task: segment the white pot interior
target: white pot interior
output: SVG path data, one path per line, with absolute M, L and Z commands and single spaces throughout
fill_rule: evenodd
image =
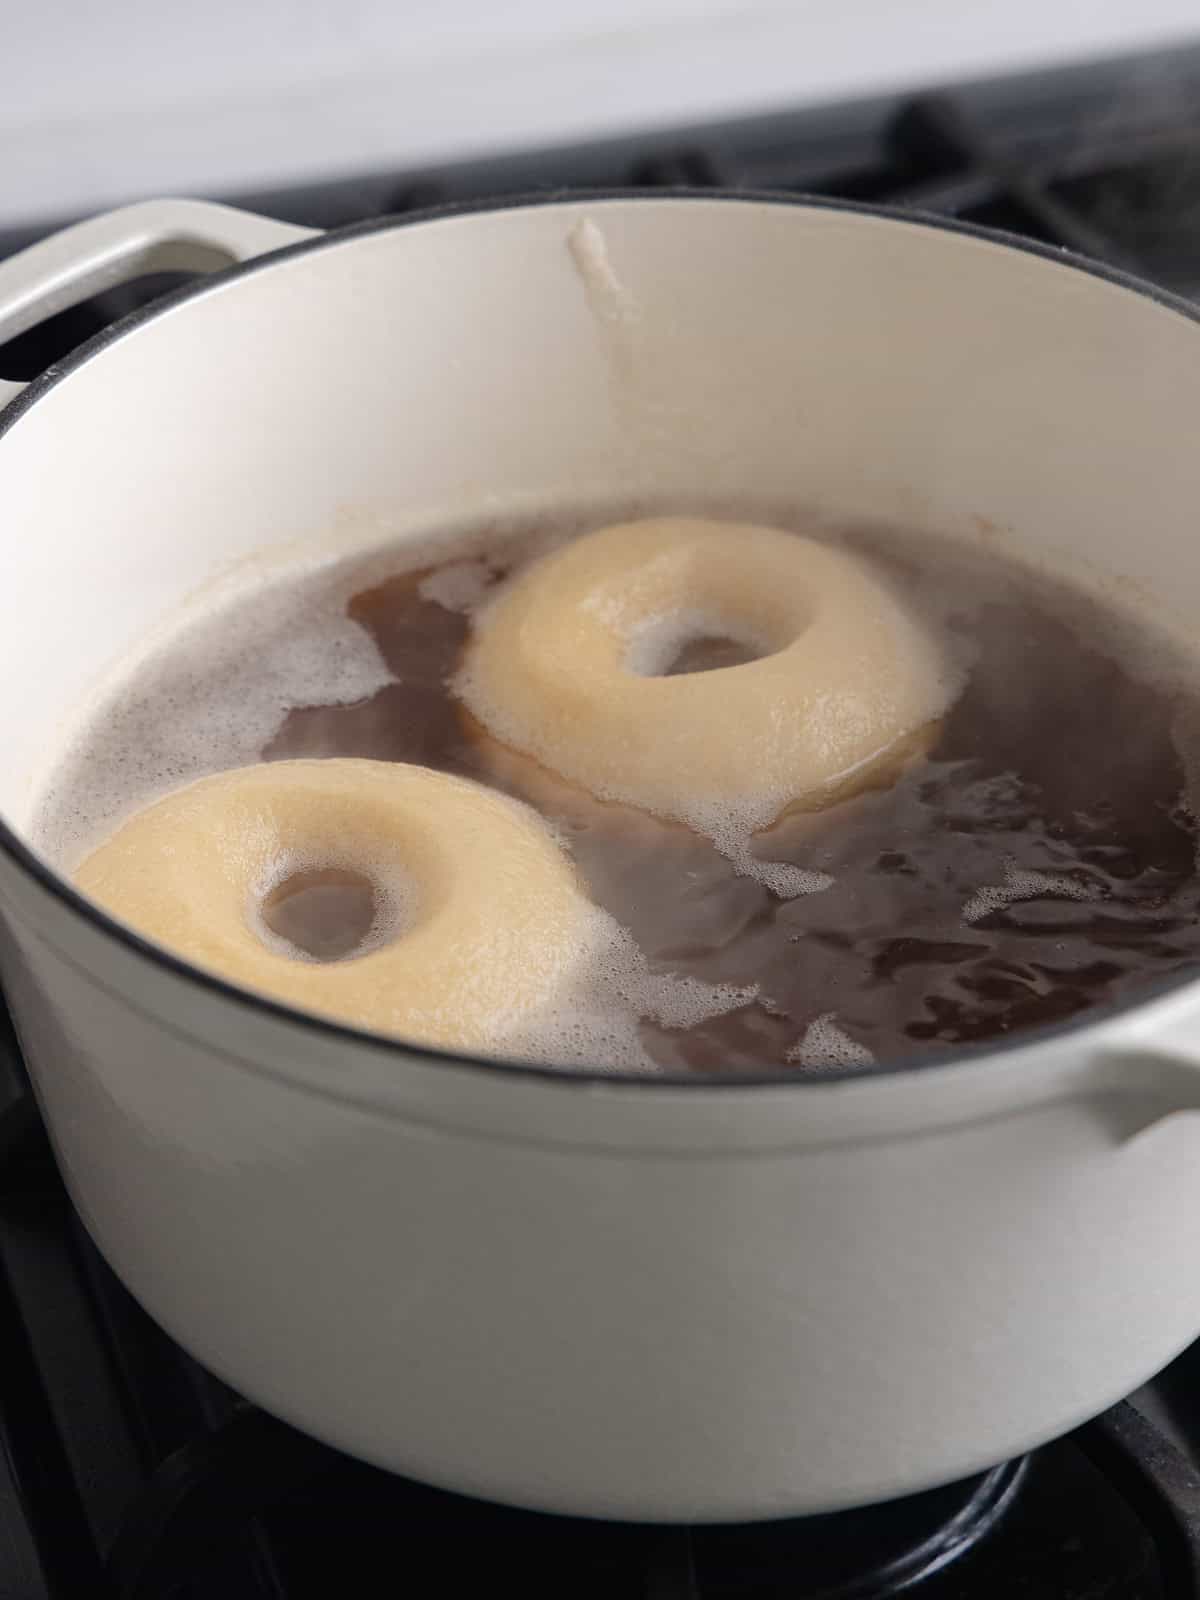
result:
M 786 203 L 646 198 L 543 205 L 457 216 L 345 238 L 226 281 L 117 338 L 39 400 L 0 437 L 0 521 L 6 533 L 0 812 L 19 832 L 27 826 L 39 782 L 97 684 L 139 639 L 229 566 L 300 539 L 363 544 L 431 523 L 601 500 L 800 508 L 900 522 L 968 538 L 1005 537 L 1020 549 L 1142 584 L 1182 620 L 1200 597 L 1200 550 L 1192 530 L 1200 495 L 1200 454 L 1191 442 L 1200 408 L 1200 327 L 1166 306 L 1064 263 L 927 224 Z

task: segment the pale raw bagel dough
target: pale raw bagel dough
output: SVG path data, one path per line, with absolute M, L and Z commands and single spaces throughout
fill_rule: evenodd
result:
M 602 798 L 620 800 L 691 824 L 743 865 L 746 839 L 795 804 L 814 806 L 869 781 L 945 710 L 953 685 L 942 650 L 860 558 L 839 549 L 774 528 L 664 517 L 604 528 L 561 547 L 520 573 L 480 610 L 455 688 L 466 705 L 492 735 Z M 757 660 L 713 671 L 658 677 L 686 638 L 703 632 L 726 635 L 764 653 Z
M 200 780 L 135 814 L 86 859 L 75 875 L 78 888 L 137 931 L 239 984 L 300 1008 L 420 1042 L 465 1049 L 493 1049 L 528 1030 L 621 931 L 585 897 L 573 867 L 539 817 L 520 803 L 463 779 L 413 765 L 346 759 L 284 761 L 237 769 Z M 361 873 L 375 883 L 385 922 L 366 952 L 325 964 L 290 954 L 260 923 L 258 908 L 265 893 L 295 871 L 332 865 Z

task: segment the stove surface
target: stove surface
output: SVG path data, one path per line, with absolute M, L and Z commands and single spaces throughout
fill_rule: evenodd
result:
M 1146 1390 L 1066 1438 L 971 1481 L 866 1510 L 757 1526 L 694 1528 L 589 1523 L 497 1508 L 406 1482 L 350 1460 L 266 1416 L 204 1372 L 140 1312 L 94 1251 L 65 1196 L 29 1095 L 12 1032 L 0 1034 L 0 1600 L 259 1600 L 422 1592 L 616 1600 L 863 1600 L 903 1593 L 920 1600 L 1180 1600 L 1200 1594 L 1200 1344 L 1181 1357 Z M 833 194 L 937 211 L 1060 244 L 1141 273 L 1183 294 L 1200 295 L 1200 48 L 1174 55 L 977 85 L 902 102 L 882 101 L 416 173 L 378 175 L 234 200 L 278 217 L 325 227 L 441 202 L 548 188 L 726 186 Z M 99 296 L 0 348 L 0 377 L 27 379 L 168 285 L 160 278 Z M 0 255 L 21 247 L 31 231 L 0 235 Z

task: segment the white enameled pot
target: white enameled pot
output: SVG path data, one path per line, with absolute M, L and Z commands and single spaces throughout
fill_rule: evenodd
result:
M 1016 550 L 1126 581 L 1180 619 L 1200 611 L 1200 327 L 1189 309 L 1085 263 L 931 221 L 781 197 L 623 196 L 516 204 L 380 223 L 325 237 L 204 204 L 153 203 L 84 224 L 0 265 L 0 340 L 104 284 L 161 266 L 227 268 L 106 334 L 10 400 L 0 417 L 0 896 L 4 987 L 70 1191 L 101 1249 L 151 1314 L 213 1370 L 280 1416 L 378 1464 L 455 1489 L 551 1510 L 653 1520 L 758 1518 L 844 1507 L 966 1475 L 1063 1431 L 1139 1384 L 1200 1331 L 1200 985 L 1184 983 L 1134 1006 L 925 1069 L 764 1082 L 625 1080 L 459 1061 L 365 1036 L 236 992 L 122 930 L 76 895 L 27 844 L 30 807 L 91 686 L 158 621 L 230 564 L 292 540 L 608 497 L 796 505 L 918 524 L 952 538 L 1003 538 Z

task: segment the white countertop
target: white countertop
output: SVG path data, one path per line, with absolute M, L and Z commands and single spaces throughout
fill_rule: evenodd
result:
M 1 0 L 0 226 L 76 212 L 155 192 L 218 193 L 347 173 L 406 168 L 464 155 L 851 97 L 883 90 L 1147 49 L 1200 35 L 1200 0 L 723 0 L 377 0 L 214 0 L 184 7 L 171 0 L 113 0 L 86 8 L 74 0 L 47 0 L 41 7 Z

